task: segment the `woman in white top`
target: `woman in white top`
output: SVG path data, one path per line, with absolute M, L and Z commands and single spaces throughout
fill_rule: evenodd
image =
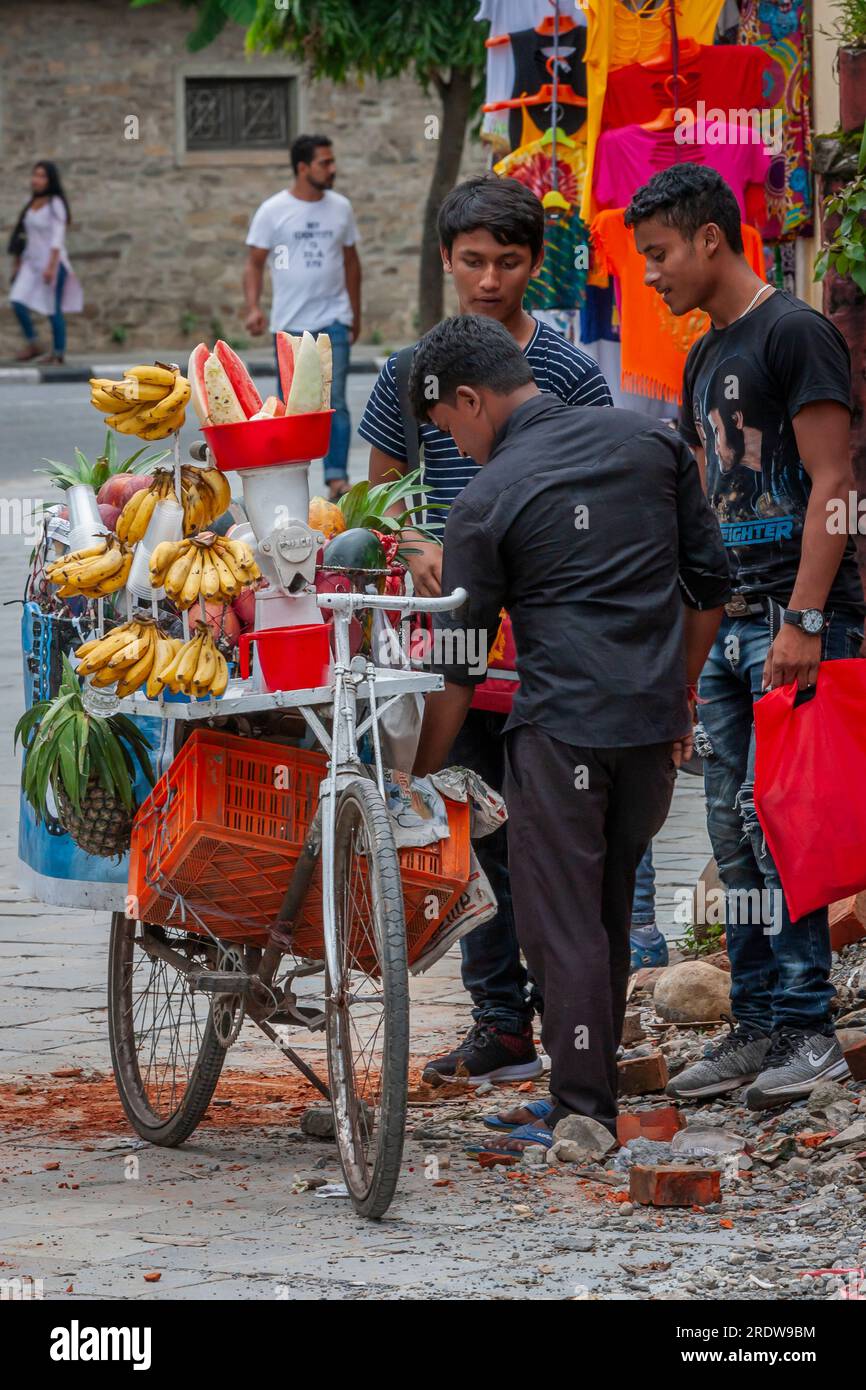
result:
M 71 220 L 56 164 L 41 160 L 34 167 L 31 178 L 32 196 L 21 213 L 9 243 L 9 251 L 15 258 L 14 277 L 10 292 L 10 300 L 28 345 L 15 360 L 28 360 L 42 354 L 31 316 L 31 310 L 49 317 L 52 327 L 53 351 L 45 360 L 49 363 L 63 363 L 66 341 L 65 313 L 80 312 L 83 306 L 83 294 L 80 284 L 71 267 L 65 245 L 66 229 Z

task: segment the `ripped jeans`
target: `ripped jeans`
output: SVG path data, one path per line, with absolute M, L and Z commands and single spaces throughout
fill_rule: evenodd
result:
M 727 950 L 731 964 L 731 1004 L 735 1021 L 771 1032 L 785 1026 L 812 1032 L 831 1032 L 829 1004 L 834 992 L 829 980 L 831 953 L 826 908 L 812 912 L 792 924 L 775 864 L 770 856 L 755 811 L 753 790 L 755 753 L 753 702 L 760 698 L 763 668 L 770 643 L 768 619 L 759 615 L 742 618 L 725 617 L 700 679 L 698 713 L 713 750 L 704 762 L 708 830 L 720 877 L 726 891 L 725 912 Z M 857 656 L 862 638 L 854 615 L 832 614 L 823 635 L 823 660 Z

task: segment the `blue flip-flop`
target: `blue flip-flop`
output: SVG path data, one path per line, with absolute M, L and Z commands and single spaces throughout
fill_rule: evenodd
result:
M 539 1099 L 522 1107 L 539 1119 L 544 1120 L 552 1112 L 554 1103 L 550 1100 Z M 483 1123 L 488 1127 L 495 1130 L 511 1132 L 518 1128 L 517 1124 L 504 1122 L 496 1114 L 484 1118 Z
M 552 1131 L 528 1124 L 514 1128 L 508 1137 L 512 1140 L 516 1139 L 535 1144 L 539 1144 L 548 1150 L 555 1141 Z M 497 1149 L 494 1143 L 484 1145 L 470 1145 L 465 1147 L 465 1152 L 472 1154 L 489 1154 L 505 1157 L 519 1158 L 521 1151 Z

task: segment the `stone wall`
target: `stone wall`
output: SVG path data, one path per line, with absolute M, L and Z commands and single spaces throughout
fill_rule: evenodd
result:
M 125 332 L 125 346 L 180 347 L 221 332 L 234 338 L 246 338 L 240 317 L 245 233 L 254 207 L 289 182 L 291 170 L 283 153 L 187 155 L 183 149 L 182 75 L 266 75 L 298 72 L 284 59 L 244 56 L 242 30 L 234 25 L 203 53 L 191 55 L 185 47 L 193 16 L 177 4 L 132 10 L 124 0 L 0 0 L 0 222 L 4 243 L 28 193 L 30 167 L 40 157 L 58 161 L 74 217 L 68 248 L 85 290 L 85 313 L 70 319 L 69 352 L 113 348 Z M 439 109 L 436 95 L 426 96 L 408 76 L 397 81 L 344 86 L 310 82 L 299 74 L 298 92 L 300 127 L 332 134 L 338 163 L 337 188 L 352 199 L 362 241 L 364 340 L 389 344 L 409 340 L 414 330 L 420 219 L 436 148 L 425 136 L 425 116 Z M 11 311 L 0 312 L 0 356 L 21 345 Z M 464 158 L 464 173 L 483 171 L 486 159 L 479 144 L 469 143 Z M 128 139 L 130 115 L 138 118 L 138 139 Z

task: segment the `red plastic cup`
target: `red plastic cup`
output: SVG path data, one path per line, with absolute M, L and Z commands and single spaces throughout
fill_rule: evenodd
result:
M 259 659 L 265 688 L 268 692 L 317 688 L 328 684 L 330 676 L 331 653 L 330 648 L 330 626 L 323 623 L 314 623 L 260 630 L 241 634 L 239 640 L 240 676 L 246 680 L 250 675 L 249 652 L 250 642 L 258 642 Z
M 201 426 L 217 468 L 226 472 L 304 462 L 325 456 L 329 449 L 333 409 L 308 413 L 246 421 L 229 424 Z

